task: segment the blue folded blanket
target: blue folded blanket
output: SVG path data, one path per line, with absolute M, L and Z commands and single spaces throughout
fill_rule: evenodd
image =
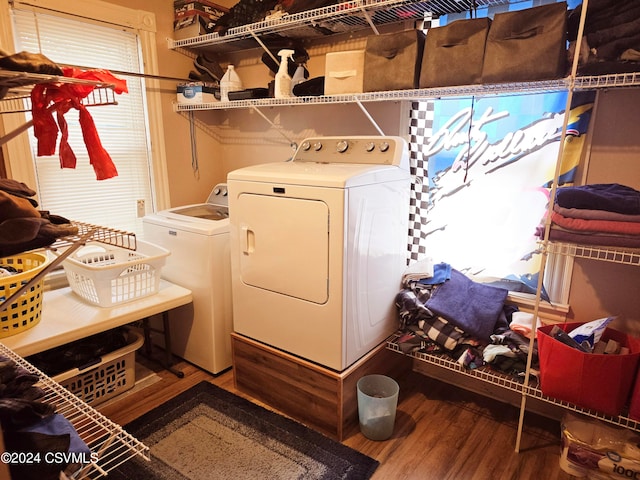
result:
M 426 307 L 434 313 L 442 317 L 467 333 L 481 340 L 489 340 L 507 298 L 508 290 L 478 283 L 469 279 L 459 271 L 452 269 L 450 279 L 439 286 L 433 291 L 431 297 L 426 303 Z
M 635 215 L 640 214 L 640 192 L 628 186 L 617 184 L 590 184 L 581 186 L 563 187 L 556 190 L 556 201 L 559 206 L 565 208 L 587 209 L 594 210 L 601 210 L 631 215 Z

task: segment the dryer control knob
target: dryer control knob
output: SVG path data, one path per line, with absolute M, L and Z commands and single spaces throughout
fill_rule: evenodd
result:
M 367 142 L 365 145 L 365 150 L 368 152 L 372 152 L 375 148 L 375 143 L 373 142 Z
M 388 142 L 382 142 L 379 146 L 380 151 L 385 152 L 389 150 L 390 146 Z
M 311 147 L 311 146 L 310 142 L 306 141 L 304 141 L 301 146 L 301 149 L 305 151 L 308 151 Z
M 221 189 L 219 188 L 215 188 L 213 193 L 216 195 L 219 195 L 221 193 Z
M 316 142 L 313 146 L 314 150 L 316 151 L 320 151 L 322 148 L 322 143 L 318 142 Z
M 339 153 L 343 153 L 347 150 L 349 146 L 348 141 L 344 140 L 340 140 L 336 145 L 336 148 Z

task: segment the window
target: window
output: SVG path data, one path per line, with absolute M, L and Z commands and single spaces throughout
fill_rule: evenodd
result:
M 154 207 L 154 173 L 161 182 L 163 169 L 157 167 L 164 162 L 161 142 L 156 142 L 152 151 L 150 138 L 159 139 L 159 124 L 157 118 L 152 117 L 152 122 L 148 123 L 146 100 L 153 100 L 145 89 L 145 79 L 141 76 L 128 76 L 117 72 L 142 73 L 142 64 L 154 65 L 155 61 L 143 62 L 141 52 L 150 50 L 141 43 L 150 41 L 149 32 L 112 24 L 114 19 L 129 25 L 134 24 L 128 16 L 121 14 L 128 10 L 98 1 L 76 2 L 71 7 L 56 0 L 45 0 L 37 5 L 52 7 L 46 10 L 15 2 L 11 13 L 15 39 L 15 51 L 40 52 L 57 64 L 110 70 L 127 81 L 128 93 L 116 96 L 117 105 L 89 107 L 89 112 L 93 118 L 102 144 L 111 157 L 118 171 L 118 176 L 111 179 L 98 181 L 90 164 L 78 122 L 78 113 L 73 108 L 64 116 L 69 125 L 69 142 L 78 160 L 76 169 L 61 169 L 57 153 L 50 157 L 35 157 L 36 142 L 31 129 L 29 135 L 34 168 L 33 188 L 38 191 L 41 209 L 75 220 L 113 227 L 137 233 L 142 231 L 141 216 Z M 98 13 L 107 23 L 89 20 Z M 68 9 L 78 13 L 78 17 L 58 11 Z M 13 172 L 13 177 L 29 184 L 30 178 L 19 177 Z M 161 184 L 158 192 L 163 199 L 165 189 Z M 9 158 L 15 165 L 14 155 L 11 151 Z M 105 19 L 105 8 L 109 13 Z

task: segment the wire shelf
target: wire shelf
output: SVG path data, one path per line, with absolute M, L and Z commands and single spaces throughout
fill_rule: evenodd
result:
M 529 82 L 466 85 L 458 86 L 403 90 L 320 96 L 293 97 L 276 99 L 272 98 L 237 100 L 225 102 L 214 102 L 198 104 L 174 103 L 174 111 L 222 110 L 261 107 L 354 103 L 365 102 L 396 101 L 413 101 L 451 97 L 472 96 L 480 97 L 485 96 L 511 94 L 542 93 L 566 90 L 570 88 L 570 78 L 566 78 Z M 576 77 L 576 88 L 585 89 L 590 89 L 616 87 L 635 87 L 640 86 L 640 73 L 611 74 L 593 77 Z
M 626 249 L 610 247 L 603 247 L 586 245 L 563 243 L 553 242 L 549 241 L 547 248 L 549 253 L 564 255 L 579 258 L 583 258 L 595 260 L 636 266 L 640 266 L 640 249 Z
M 614 87 L 632 87 L 640 85 L 640 72 L 630 72 L 628 73 L 615 73 L 596 76 L 578 76 L 575 80 L 575 89 L 585 90 Z
M 39 376 L 40 380 L 37 385 L 43 389 L 45 393 L 44 402 L 55 406 L 56 412 L 64 416 L 73 426 L 79 435 L 89 448 L 92 455 L 97 456 L 96 460 L 77 471 L 71 478 L 86 479 L 91 479 L 103 477 L 110 471 L 133 457 L 140 457 L 150 461 L 149 448 L 129 434 L 123 428 L 109 420 L 21 357 L 5 346 L 0 343 L 0 355 L 12 360 L 19 366 L 30 372 Z
M 86 106 L 117 105 L 112 84 L 103 82 L 83 80 L 70 77 L 47 75 L 5 70 L 0 69 L 0 89 L 8 89 L 0 100 L 0 114 L 24 112 L 31 111 L 30 93 L 34 85 L 47 83 L 54 84 L 70 84 L 90 86 L 95 88 L 80 102 Z
M 640 432 L 640 423 L 624 415 L 618 416 L 610 416 L 591 410 L 582 408 L 576 405 L 544 395 L 537 385 L 533 384 L 525 385 L 513 377 L 496 371 L 486 367 L 471 369 L 462 366 L 446 355 L 429 354 L 420 352 L 411 352 L 406 355 L 418 360 L 458 374 L 474 378 L 498 387 L 525 395 L 547 403 L 616 425 L 631 429 Z M 390 336 L 386 342 L 387 349 L 405 355 L 396 343 L 399 337 L 399 332 Z
M 237 100 L 225 102 L 214 102 L 198 104 L 175 103 L 173 108 L 177 111 L 210 110 L 218 110 L 243 108 L 306 105 L 355 103 L 364 102 L 425 100 L 431 98 L 457 97 L 464 96 L 485 96 L 515 93 L 553 92 L 568 89 L 568 79 L 546 80 L 548 81 L 469 85 L 408 90 L 399 90 L 353 94 L 280 98 L 269 98 L 246 100 Z
M 66 236 L 59 239 L 47 248 L 54 250 L 71 246 L 87 233 L 91 232 L 90 240 L 97 241 L 106 244 L 116 246 L 130 250 L 137 251 L 137 244 L 136 235 L 127 231 L 80 222 L 74 221 L 71 223 L 78 228 L 78 234 Z
M 470 9 L 470 2 L 461 0 L 433 0 L 425 1 L 403 0 L 356 0 L 291 14 L 229 29 L 224 35 L 213 33 L 180 40 L 169 40 L 169 49 L 184 48 L 213 51 L 229 51 L 229 44 L 244 40 L 251 40 L 251 42 L 233 46 L 233 50 L 258 46 L 253 37 L 259 35 L 286 34 L 287 37 L 309 39 L 325 37 L 332 34 L 353 32 L 362 29 L 393 23 L 422 19 L 428 14 L 435 16 L 466 11 Z M 479 0 L 474 3 L 479 8 L 510 3 L 506 0 Z

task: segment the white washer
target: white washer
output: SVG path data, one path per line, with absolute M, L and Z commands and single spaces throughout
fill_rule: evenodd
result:
M 170 311 L 172 353 L 214 374 L 231 367 L 231 351 L 230 336 L 232 329 L 232 307 L 228 208 L 226 183 L 214 187 L 206 203 L 183 206 L 162 211 L 143 217 L 144 238 L 171 251 L 162 272 L 162 277 L 171 282 L 190 289 L 193 295 L 193 304 Z M 163 344 L 163 338 L 153 338 L 154 343 Z
M 232 171 L 228 175 L 234 330 L 243 335 L 337 371 L 344 370 L 390 335 L 398 326 L 394 299 L 401 287 L 401 276 L 406 267 L 410 181 L 407 144 L 401 137 L 358 136 L 309 138 L 302 143 L 290 162 L 263 164 Z

